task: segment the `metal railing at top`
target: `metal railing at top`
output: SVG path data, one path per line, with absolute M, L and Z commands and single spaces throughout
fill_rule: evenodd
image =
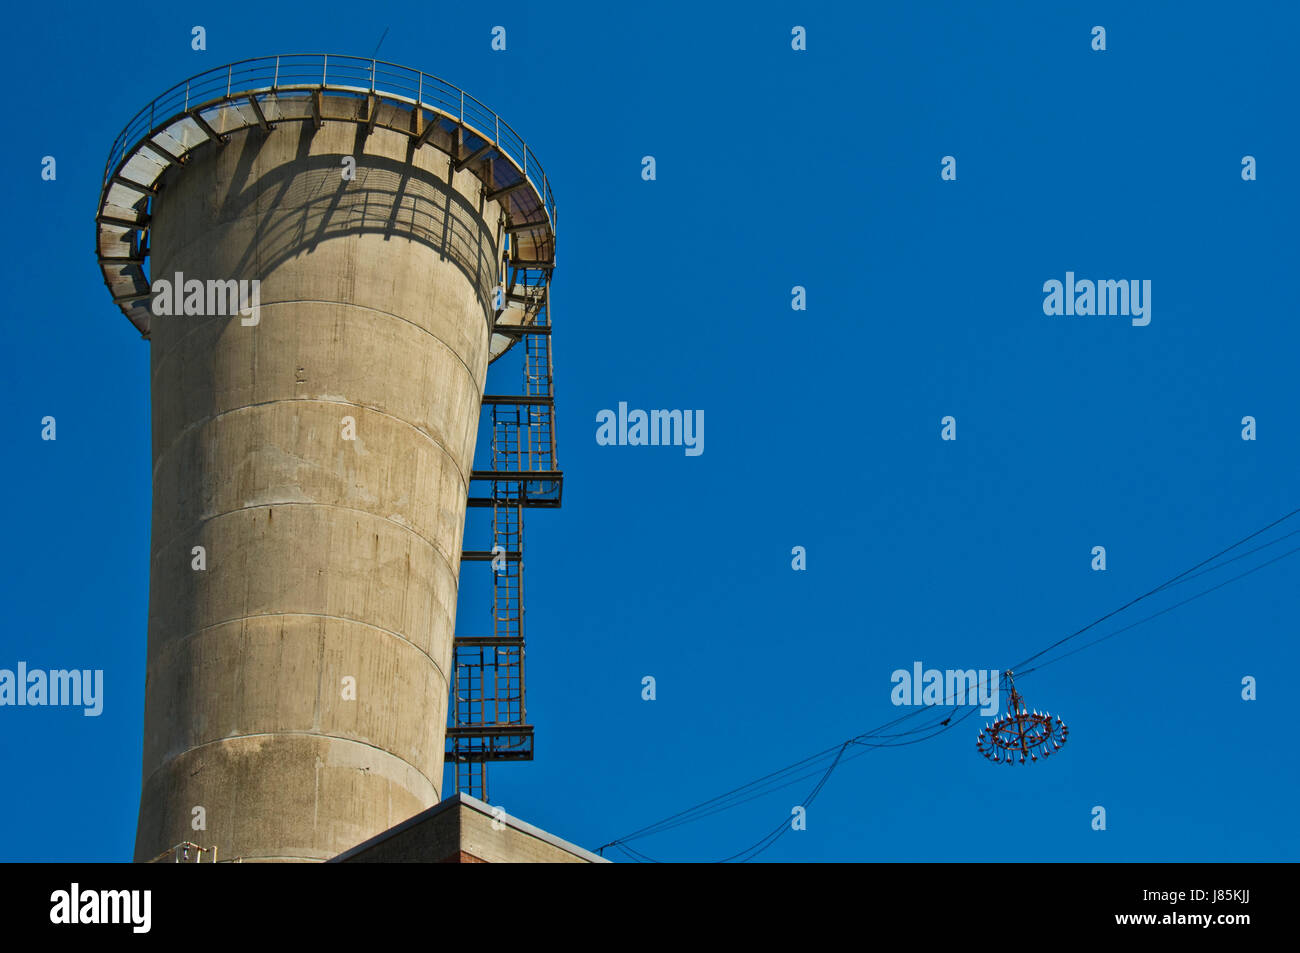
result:
M 152 859 L 149 863 L 158 863 L 170 855 L 173 863 L 202 863 L 204 854 L 211 853 L 208 863 L 216 863 L 218 849 L 215 845 L 211 847 L 203 847 L 195 843 L 186 841 L 169 848 Z
M 367 93 L 404 103 L 432 107 L 452 117 L 495 146 L 500 153 L 510 158 L 530 181 L 541 198 L 554 233 L 556 219 L 554 198 L 543 168 L 522 137 L 489 108 L 451 83 L 417 70 L 375 59 L 329 54 L 289 54 L 245 60 L 208 70 L 173 86 L 138 112 L 116 138 L 107 160 L 103 178 L 104 188 L 126 153 L 164 122 L 193 108 L 251 93 L 317 89 Z

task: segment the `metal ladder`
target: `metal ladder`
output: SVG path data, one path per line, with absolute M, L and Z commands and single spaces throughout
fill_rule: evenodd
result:
M 534 311 L 535 325 L 523 331 L 523 395 L 484 397 L 484 404 L 491 407 L 491 463 L 489 493 L 484 498 L 470 494 L 469 504 L 492 507 L 492 636 L 457 637 L 454 642 L 453 693 L 446 758 L 455 764 L 456 791 L 488 800 L 487 762 L 532 759 L 533 727 L 527 723 L 524 674 L 523 509 L 532 506 L 558 507 L 562 482 L 556 459 L 549 311 L 549 271 L 522 269 L 511 272 L 510 287 L 523 290 Z M 462 557 L 482 560 L 489 555 L 480 551 Z M 528 479 L 530 473 L 548 473 L 547 479 Z

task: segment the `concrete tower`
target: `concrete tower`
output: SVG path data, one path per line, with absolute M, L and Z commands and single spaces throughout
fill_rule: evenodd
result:
M 151 343 L 153 496 L 143 779 L 135 859 L 145 862 L 186 839 L 218 844 L 223 858 L 269 861 L 325 861 L 439 802 L 462 535 L 488 361 L 513 343 L 507 327 L 531 321 L 528 305 L 508 306 L 503 260 L 553 264 L 554 205 L 541 167 L 513 131 L 482 105 L 440 80 L 401 67 L 343 56 L 267 57 L 213 70 L 168 91 L 139 113 L 113 146 L 97 221 L 99 258 L 114 299 Z

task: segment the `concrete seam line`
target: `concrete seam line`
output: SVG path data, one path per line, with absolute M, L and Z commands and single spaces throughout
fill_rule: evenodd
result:
M 156 479 L 158 467 L 163 459 L 175 448 L 178 443 L 192 432 L 205 424 L 242 411 L 281 403 L 308 402 L 353 407 L 391 419 L 412 429 L 422 435 L 447 456 L 460 478 L 468 496 L 468 477 L 457 463 L 455 457 L 442 441 L 431 433 L 409 421 L 374 407 L 349 401 L 312 397 L 279 398 L 241 405 L 198 420 L 186 426 L 165 449 L 158 453 L 151 470 L 151 477 Z
M 440 788 L 419 768 L 400 756 L 370 743 L 351 738 L 323 733 L 298 730 L 287 730 L 270 732 L 257 732 L 228 736 L 199 744 L 186 749 L 175 755 L 164 756 L 162 762 L 142 780 L 142 792 L 149 782 L 156 774 L 181 757 L 204 748 L 225 742 L 252 738 L 284 735 L 307 736 L 323 738 L 370 748 L 386 757 L 405 765 L 427 782 L 433 791 L 440 793 Z
M 377 630 L 405 642 L 430 661 L 441 678 L 444 685 L 450 690 L 449 679 L 441 664 L 422 648 L 400 633 L 382 626 L 349 617 L 325 613 L 295 612 L 267 612 L 240 616 L 208 624 L 178 637 L 169 640 L 160 652 L 173 649 L 213 628 L 234 624 L 245 620 L 281 617 L 280 616 L 328 619 L 350 623 Z M 146 669 L 146 676 L 154 666 L 148 663 Z
M 433 549 L 458 579 L 458 567 L 453 567 L 450 555 L 442 550 L 440 546 L 412 527 L 387 517 L 365 510 L 336 503 L 286 501 L 282 502 L 256 504 L 225 511 L 200 520 L 191 526 L 200 528 L 223 517 L 263 508 L 313 507 L 337 509 L 362 515 L 396 526 L 410 533 Z M 155 551 L 150 552 L 150 562 L 183 537 L 185 530 L 178 532 Z
M 395 319 L 411 325 L 434 340 L 456 358 L 470 375 L 471 379 L 477 383 L 477 377 L 460 356 L 446 341 L 428 329 L 407 318 L 392 312 L 352 302 L 344 302 L 321 299 L 293 299 L 289 300 L 269 302 L 258 305 L 262 310 L 282 304 L 322 304 L 367 311 Z M 151 390 L 157 372 L 168 358 L 191 336 L 199 331 L 201 327 L 194 327 L 189 330 L 159 357 L 158 364 L 150 378 Z M 490 339 L 493 329 L 493 322 L 489 319 L 488 334 Z

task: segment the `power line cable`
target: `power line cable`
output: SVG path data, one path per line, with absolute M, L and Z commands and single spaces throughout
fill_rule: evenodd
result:
M 663 832 L 704 818 L 774 792 L 817 774 L 818 768 L 791 779 L 788 775 L 834 754 L 834 759 L 803 803 L 805 807 L 818 795 L 840 764 L 857 756 L 884 747 L 899 747 L 929 740 L 955 726 L 952 715 L 938 723 L 920 726 L 892 736 L 882 733 L 935 706 L 926 706 L 907 713 L 891 721 L 759 778 L 618 838 L 597 849 L 601 854 L 608 847 L 616 847 L 640 862 L 660 862 L 626 846 L 628 841 Z M 1296 530 L 1207 569 L 1202 569 L 1231 551 L 1300 513 L 1300 509 L 1296 509 L 1103 616 L 1025 659 L 1010 669 L 1022 677 L 1174 610 L 1300 551 L 1297 547 L 1140 620 L 1027 670 L 1023 666 L 1159 592 L 1223 568 L 1233 562 L 1258 552 L 1300 532 Z M 741 857 L 749 860 L 765 851 L 792 825 L 784 818 L 779 826 L 746 849 L 719 862 L 726 862 Z M 931 734 L 898 743 L 872 744 L 866 739 L 901 738 L 927 731 Z M 958 725 L 972 714 L 976 708 L 972 706 L 956 720 Z M 845 758 L 844 753 L 852 744 L 864 748 Z M 956 697 L 956 689 L 943 702 Z
M 822 769 L 817 768 L 791 778 L 786 776 L 804 767 L 837 753 L 844 744 L 854 744 L 867 749 L 844 757 L 846 761 L 879 747 L 899 747 L 927 740 L 955 725 L 950 723 L 954 717 L 959 724 L 978 709 L 970 708 L 960 716 L 950 715 L 946 718 L 893 735 L 882 735 L 879 729 L 855 737 L 747 784 L 621 838 L 619 843 L 667 831 L 683 824 L 696 821 L 790 786 L 815 775 Z M 925 737 L 903 742 L 873 744 L 863 739 L 872 738 L 902 738 L 922 732 L 932 731 L 942 725 L 946 726 Z M 904 719 L 931 712 L 930 707 L 914 709 L 895 721 L 881 727 L 891 727 Z M 955 697 L 955 693 L 945 698 L 945 702 Z
M 1010 671 L 1016 671 L 1029 662 L 1091 629 L 1101 623 L 1143 600 L 1173 585 L 1195 571 L 1297 514 L 1300 509 L 1296 509 L 1235 543 L 1218 553 L 1191 567 L 1152 590 L 1136 598 L 1069 635 L 1023 660 L 1012 667 Z
M 1186 599 L 1158 611 L 1147 617 L 1080 646 L 1055 658 L 1018 673 L 1019 677 L 1041 669 L 1099 643 L 1154 619 L 1253 573 L 1300 551 L 1300 547 L 1296 547 L 1247 571 L 1229 579 Z

